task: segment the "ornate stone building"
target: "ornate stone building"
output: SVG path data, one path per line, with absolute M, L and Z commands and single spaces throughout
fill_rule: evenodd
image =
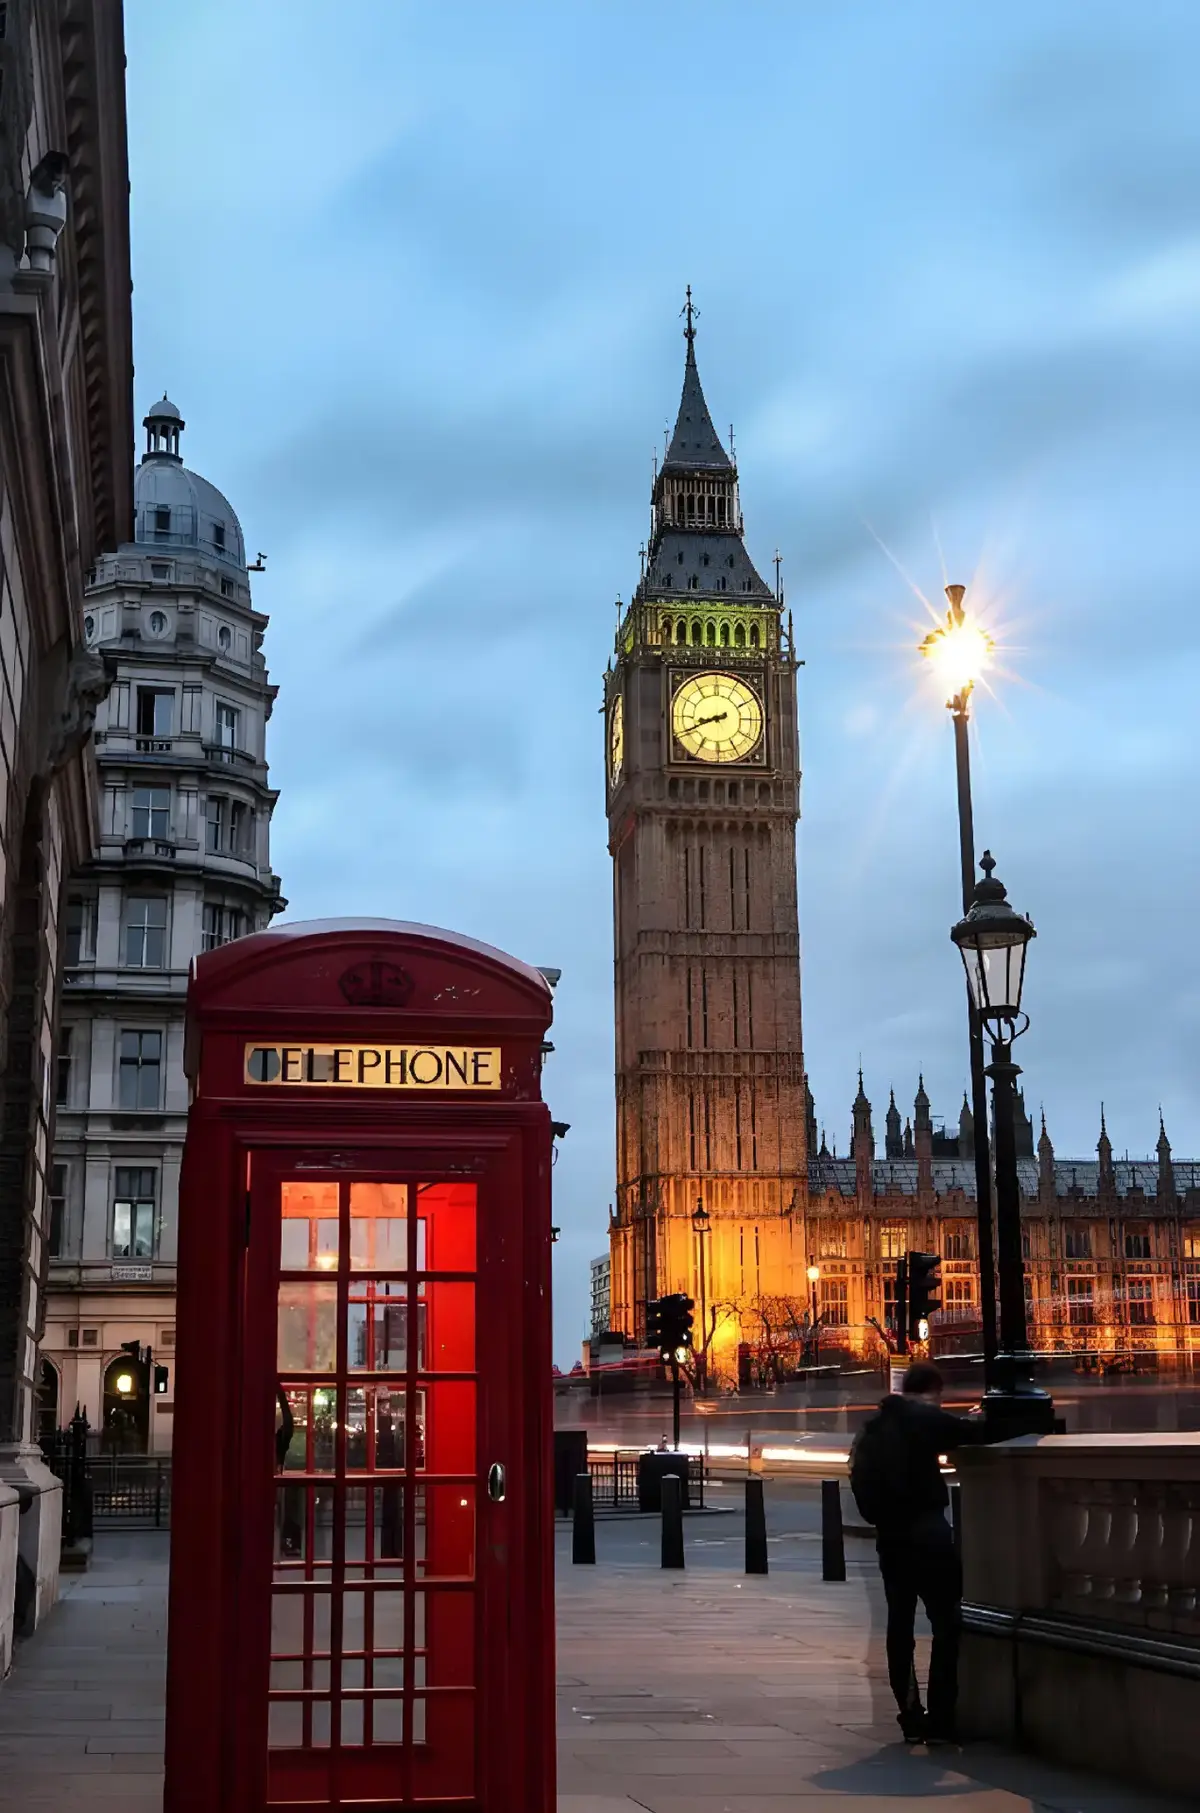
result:
M 1028 1316 L 1033 1345 L 1046 1352 L 1089 1352 L 1107 1360 L 1200 1353 L 1200 1164 L 1175 1161 L 1161 1121 L 1154 1160 L 1115 1158 L 1102 1110 L 1095 1159 L 1058 1159 L 1043 1119 L 1037 1143 L 1022 1104 L 1017 1127 Z M 877 1156 L 871 1108 L 861 1081 L 853 1108 L 849 1156 L 833 1156 L 823 1140 L 809 1166 L 809 1237 L 825 1343 L 864 1355 L 879 1346 L 873 1321 L 887 1325 L 897 1258 L 909 1249 L 939 1253 L 943 1260 L 943 1310 L 934 1318 L 933 1351 L 978 1350 L 980 1325 L 972 1119 L 965 1100 L 953 1135 L 934 1124 L 923 1085 L 918 1088 L 912 1119 L 902 1132 L 893 1094 L 887 1113 L 883 1156 Z
M 933 1350 L 979 1350 L 980 1332 L 972 1120 L 966 1101 L 951 1132 L 935 1124 L 922 1082 L 906 1127 L 891 1099 L 882 1158 L 876 1154 L 871 1105 L 860 1082 L 848 1155 L 838 1158 L 818 1136 L 802 1055 L 795 840 L 800 783 L 794 645 L 780 596 L 758 574 L 745 548 L 736 467 L 717 436 L 699 383 L 689 299 L 683 392 L 675 430 L 653 487 L 650 537 L 637 590 L 621 620 L 604 690 L 609 844 L 614 866 L 617 1190 L 610 1228 L 612 1328 L 641 1341 L 647 1299 L 680 1290 L 697 1300 L 696 1338 L 709 1340 L 709 1373 L 729 1380 L 748 1370 L 777 1375 L 799 1365 L 819 1317 L 823 1352 L 879 1352 L 893 1301 L 896 1260 L 910 1248 L 943 1255 L 944 1305 L 933 1332 Z M 1156 1162 L 1115 1160 L 1103 1123 L 1095 1161 L 1056 1160 L 1045 1127 L 1037 1147 L 1022 1103 L 1019 1142 L 1031 1330 L 1039 1347 L 1120 1355 L 1194 1352 L 1200 1345 L 1200 1165 L 1174 1163 L 1161 1128 Z
M 745 547 L 736 466 L 715 431 L 699 382 L 689 298 L 683 392 L 673 436 L 653 486 L 650 536 L 641 579 L 620 624 L 605 684 L 609 842 L 614 868 L 617 1131 L 617 1188 L 611 1240 L 612 1326 L 641 1338 L 646 1299 L 689 1284 L 706 1314 L 766 1287 L 790 1292 L 803 1272 L 806 1151 L 795 845 L 800 780 L 796 709 L 796 658 L 779 596 L 759 575 Z M 716 1346 L 737 1344 L 736 1317 L 717 1318 Z M 701 1201 L 712 1232 L 697 1235 L 691 1217 Z M 705 1240 L 705 1289 L 699 1289 L 699 1240 Z
M 129 537 L 132 520 L 131 314 L 122 14 L 118 0 L 8 0 L 0 40 L 0 1676 L 7 1670 L 14 1619 L 28 1629 L 53 1600 L 57 1581 L 61 1498 L 33 1440 L 49 1215 L 48 1175 L 53 1109 L 54 1031 L 60 985 L 63 887 L 67 871 L 90 855 L 98 823 L 96 771 L 87 736 L 107 682 L 103 661 L 83 645 L 84 574 L 102 551 Z
M 84 630 L 90 647 L 104 653 L 115 678 L 94 730 L 103 805 L 96 859 L 72 877 L 66 909 L 65 987 L 56 1074 L 57 1124 L 52 1173 L 53 1212 L 45 1341 L 46 1421 L 78 1404 L 121 1445 L 161 1451 L 172 1445 L 174 1306 L 178 1186 L 189 1099 L 182 1056 L 188 966 L 196 954 L 266 926 L 284 904 L 269 860 L 269 827 L 276 796 L 267 782 L 266 726 L 275 696 L 261 650 L 268 619 L 253 607 L 241 527 L 226 497 L 181 462 L 181 412 L 165 397 L 146 415 L 146 450 L 137 469 L 135 537 L 95 564 L 85 600 Z M 120 1349 L 132 1339 L 150 1348 L 167 1372 L 160 1394 Z

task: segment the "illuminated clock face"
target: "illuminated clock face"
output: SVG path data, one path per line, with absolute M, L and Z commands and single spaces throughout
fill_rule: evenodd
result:
M 672 708 L 672 727 L 676 741 L 693 757 L 718 764 L 740 761 L 750 755 L 760 745 L 763 729 L 763 712 L 760 698 L 746 681 L 726 673 L 705 673 L 685 680 L 675 692 Z
M 612 707 L 610 716 L 609 735 L 610 775 L 614 786 L 620 776 L 623 764 L 624 740 L 623 717 L 623 698 L 619 693 Z

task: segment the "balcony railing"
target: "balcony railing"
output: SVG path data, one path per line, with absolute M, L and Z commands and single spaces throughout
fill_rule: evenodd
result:
M 171 736 L 153 736 L 139 733 L 135 740 L 135 753 L 156 755 L 172 753 L 173 745 L 173 740 Z
M 126 840 L 124 847 L 124 854 L 127 860 L 163 862 L 174 863 L 176 856 L 176 845 L 172 839 L 156 837 L 134 837 Z
M 254 767 L 258 764 L 258 758 L 250 752 L 220 743 L 204 743 L 201 748 L 205 759 L 222 765 Z

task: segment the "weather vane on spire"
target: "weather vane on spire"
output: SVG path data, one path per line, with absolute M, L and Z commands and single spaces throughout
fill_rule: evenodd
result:
M 680 311 L 681 316 L 686 316 L 686 323 L 684 331 L 685 337 L 690 346 L 695 337 L 695 321 L 698 317 L 700 311 L 693 305 L 691 287 L 689 283 L 686 288 L 686 300 L 684 309 Z

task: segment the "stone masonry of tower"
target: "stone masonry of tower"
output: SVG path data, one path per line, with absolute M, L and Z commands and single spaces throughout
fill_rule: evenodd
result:
M 697 1321 L 711 1336 L 712 1373 L 732 1371 L 743 1324 L 763 1298 L 803 1290 L 807 1175 L 795 841 L 800 782 L 794 649 L 778 595 L 758 574 L 744 546 L 736 466 L 717 436 L 701 389 L 689 302 L 683 391 L 674 433 L 653 485 L 651 530 L 641 580 L 619 627 L 604 693 L 609 844 L 614 866 L 617 1182 L 611 1237 L 611 1326 L 641 1340 L 647 1299 L 679 1289 L 697 1299 Z M 697 1235 L 691 1217 L 700 1202 L 710 1218 L 711 1233 Z

